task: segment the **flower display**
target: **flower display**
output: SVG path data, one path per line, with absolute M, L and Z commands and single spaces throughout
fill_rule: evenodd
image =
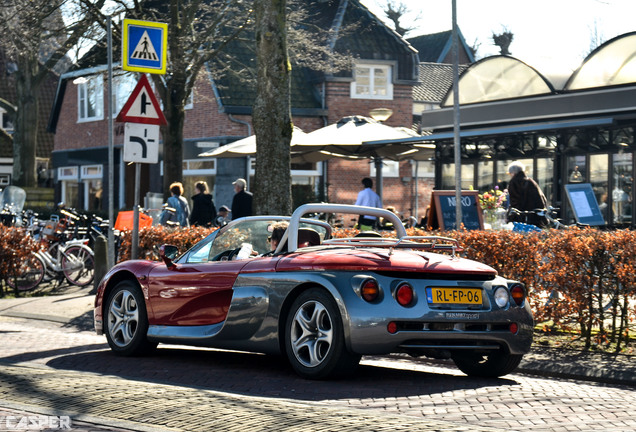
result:
M 483 210 L 495 210 L 501 208 L 505 208 L 505 203 L 507 199 L 507 189 L 501 191 L 496 185 L 495 188 L 482 194 L 479 194 L 478 198 L 480 205 Z

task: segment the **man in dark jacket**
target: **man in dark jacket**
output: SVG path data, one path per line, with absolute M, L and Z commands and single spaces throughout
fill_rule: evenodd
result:
M 509 200 L 509 207 L 508 220 L 514 222 L 524 222 L 535 225 L 539 227 L 543 227 L 547 225 L 547 220 L 544 216 L 540 216 L 536 214 L 530 214 L 526 217 L 520 217 L 514 214 L 511 214 L 510 209 L 516 209 L 522 211 L 531 211 L 539 209 L 547 209 L 547 201 L 541 189 L 537 183 L 526 175 L 524 166 L 521 162 L 515 161 L 508 166 L 508 172 L 512 176 L 508 186 Z
M 247 185 L 246 180 L 240 178 L 233 182 L 235 193 L 233 198 L 231 211 L 233 220 L 239 219 L 239 218 L 252 215 L 252 193 L 245 190 Z

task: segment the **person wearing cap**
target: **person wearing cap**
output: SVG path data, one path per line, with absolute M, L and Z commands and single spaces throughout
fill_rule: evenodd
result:
M 238 178 L 235 182 L 233 182 L 235 193 L 233 198 L 231 211 L 233 220 L 252 215 L 252 193 L 245 190 L 247 186 L 246 180 L 242 178 Z
M 215 222 L 216 226 L 221 227 L 225 226 L 231 219 L 228 214 L 232 211 L 226 205 L 222 205 L 218 210 L 217 216 L 215 220 Z

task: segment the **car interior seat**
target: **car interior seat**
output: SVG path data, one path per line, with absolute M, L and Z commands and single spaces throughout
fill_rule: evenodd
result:
M 320 234 L 315 230 L 311 228 L 299 228 L 298 233 L 298 247 L 316 246 L 321 244 Z

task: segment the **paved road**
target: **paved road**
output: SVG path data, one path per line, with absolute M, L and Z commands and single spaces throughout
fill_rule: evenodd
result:
M 24 412 L 72 416 L 75 430 L 88 431 L 122 430 L 245 431 L 502 431 L 520 430 L 543 431 L 636 431 L 634 412 L 636 393 L 633 387 L 560 379 L 551 379 L 512 374 L 502 379 L 470 379 L 443 364 L 416 362 L 403 358 L 364 357 L 359 374 L 345 381 L 311 382 L 299 379 L 280 358 L 260 355 L 179 347 L 162 348 L 152 357 L 130 359 L 113 356 L 107 348 L 104 338 L 57 323 L 0 317 L 0 408 L 0 431 L 3 412 Z

